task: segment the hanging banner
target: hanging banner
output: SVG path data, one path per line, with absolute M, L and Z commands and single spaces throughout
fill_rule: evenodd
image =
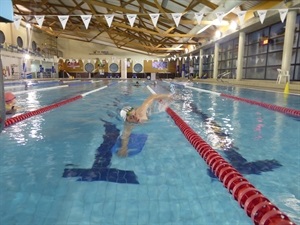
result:
M 195 16 L 197 20 L 197 22 L 200 26 L 203 16 L 204 16 L 204 13 L 198 12 L 200 13 L 195 13 Z
M 288 12 L 288 9 L 280 9 L 278 10 L 280 15 L 280 16 L 282 23 L 283 23 L 285 19 Z
M 260 19 L 261 24 L 263 24 L 264 20 L 266 16 L 267 10 L 258 10 L 257 12 Z
M 44 20 L 44 17 L 46 16 L 42 15 L 37 15 L 39 16 L 35 16 L 35 18 L 40 28 L 41 28 Z
M 198 59 L 198 55 L 196 55 L 195 57 L 196 61 Z
M 160 15 L 161 14 L 156 13 L 158 14 L 149 14 L 149 15 L 151 18 L 152 22 L 154 26 L 155 27 L 156 27 L 158 19 Z
M 225 16 L 225 13 L 223 12 L 218 12 L 214 13 L 216 14 L 219 24 L 221 24 L 224 16 Z
M 65 29 L 67 21 L 68 21 L 69 16 L 67 15 L 62 15 L 58 16 L 59 19 L 63 28 L 64 29 Z
M 176 25 L 178 27 L 182 14 L 183 13 L 173 13 L 171 14 Z
M 86 28 L 87 30 L 89 25 L 89 24 L 92 17 L 92 15 L 81 15 L 81 18 Z
M 241 11 L 237 13 L 240 23 L 243 24 L 244 22 L 246 11 Z
M 135 14 L 127 14 L 127 17 L 131 26 L 132 28 L 133 26 L 137 15 Z
M 107 23 L 110 28 L 114 17 L 114 15 L 112 14 L 108 14 L 110 15 L 105 15 L 105 18 Z
M 14 24 L 17 30 L 19 29 L 21 20 L 21 16 L 17 15 L 15 16 L 14 17 Z

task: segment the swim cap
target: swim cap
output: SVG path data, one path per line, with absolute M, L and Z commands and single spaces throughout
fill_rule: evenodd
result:
M 14 94 L 11 92 L 5 92 L 5 102 L 8 103 L 12 101 L 16 98 Z
M 126 121 L 127 113 L 133 109 L 134 108 L 130 106 L 126 106 L 122 108 L 120 112 L 120 116 L 122 117 L 124 121 Z

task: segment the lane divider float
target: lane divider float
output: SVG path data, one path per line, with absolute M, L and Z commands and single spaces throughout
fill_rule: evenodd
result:
M 230 164 L 216 151 L 207 143 L 188 125 L 169 107 L 165 110 L 171 117 L 187 139 L 193 146 L 214 173 L 228 190 L 229 192 L 239 204 L 242 209 L 244 209 L 245 213 L 251 218 L 255 225 L 297 225 L 291 221 L 287 215 L 282 212 L 273 204 L 240 173 Z
M 215 91 L 210 91 L 203 89 L 192 87 L 188 85 L 183 85 L 175 83 L 171 83 L 173 84 L 187 88 L 197 91 L 202 92 L 204 92 L 217 95 L 223 97 L 227 98 L 244 102 L 255 105 L 263 107 L 267 109 L 282 113 L 292 116 L 296 117 L 300 117 L 300 110 L 284 107 L 266 103 L 253 100 L 245 98 L 235 96 L 223 93 L 213 92 Z
M 26 119 L 43 113 L 59 107 L 69 103 L 73 102 L 86 96 L 90 94 L 101 90 L 108 87 L 109 86 L 104 86 L 97 89 L 84 93 L 68 99 L 43 107 L 39 109 L 28 112 L 6 119 L 5 123 L 5 127 L 8 127 L 18 122 L 22 121 Z

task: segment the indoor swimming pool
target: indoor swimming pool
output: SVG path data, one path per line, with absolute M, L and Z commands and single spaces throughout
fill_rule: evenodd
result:
M 11 225 L 151 225 L 207 225 L 211 224 L 234 225 L 250 225 L 254 222 L 214 174 L 203 159 L 183 134 L 170 115 L 162 109 L 160 103 L 154 105 L 149 121 L 134 127 L 131 140 L 132 154 L 125 158 L 118 156 L 115 150 L 124 124 L 118 112 L 126 105 L 137 106 L 152 93 L 173 93 L 174 100 L 168 105 L 179 117 L 229 163 L 235 168 L 265 196 L 295 223 L 300 225 L 300 156 L 299 151 L 300 117 L 290 115 L 253 104 L 225 97 L 225 95 L 236 96 L 292 109 L 300 110 L 300 96 L 241 88 L 198 83 L 184 85 L 167 80 L 154 83 L 150 81 L 141 82 L 142 86 L 134 86 L 135 80 L 122 81 L 112 80 L 70 85 L 59 83 L 44 85 L 34 85 L 24 88 L 23 84 L 6 90 L 14 90 L 21 110 L 17 116 L 78 96 L 76 100 L 7 126 L 0 135 L 0 176 L 0 224 Z

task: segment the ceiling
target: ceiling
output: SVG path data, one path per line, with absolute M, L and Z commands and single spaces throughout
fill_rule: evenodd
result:
M 130 51 L 159 56 L 165 56 L 171 54 L 182 54 L 186 48 L 195 48 L 210 41 L 214 36 L 217 29 L 227 30 L 232 20 L 238 21 L 237 13 L 240 11 L 253 11 L 247 17 L 254 17 L 253 10 L 268 9 L 285 1 L 278 0 L 250 0 L 252 1 L 238 0 L 13 0 L 14 14 L 22 16 L 22 20 L 31 24 L 36 28 L 56 37 L 63 37 L 71 39 L 108 45 Z M 82 20 L 81 15 L 93 15 L 87 30 Z M 58 16 L 61 15 L 69 15 L 66 25 L 64 30 Z M 43 27 L 39 27 L 35 18 L 38 15 L 44 15 Z M 153 25 L 151 18 L 149 14 L 159 14 L 157 25 Z M 221 24 L 217 22 L 216 12 L 221 12 L 225 14 Z M 196 21 L 195 14 L 200 12 L 205 13 L 200 24 Z M 181 13 L 182 15 L 177 26 L 173 17 L 172 13 Z M 135 14 L 136 18 L 132 27 L 127 16 L 130 14 Z M 110 28 L 104 15 L 114 15 Z

